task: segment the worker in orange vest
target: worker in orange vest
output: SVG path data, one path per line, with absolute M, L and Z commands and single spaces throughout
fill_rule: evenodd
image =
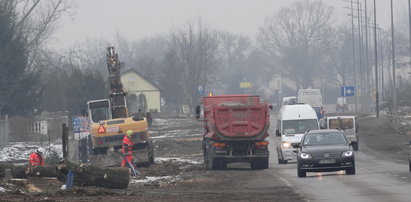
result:
M 31 167 L 44 166 L 44 161 L 43 154 L 45 153 L 43 148 L 38 148 L 36 152 L 31 153 L 29 159 L 29 164 Z
M 121 167 L 126 167 L 126 159 L 131 165 L 132 161 L 132 157 L 133 143 L 131 140 L 131 136 L 133 133 L 133 131 L 132 130 L 128 130 L 126 133 L 126 134 L 123 139 L 123 141 L 122 152 L 124 156 L 123 160 L 121 164 Z

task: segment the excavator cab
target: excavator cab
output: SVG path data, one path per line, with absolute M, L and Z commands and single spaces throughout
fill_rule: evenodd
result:
M 110 102 L 108 99 L 104 99 L 102 100 L 96 100 L 87 102 L 88 111 L 88 115 L 91 122 L 93 123 L 97 123 L 100 121 L 104 120 L 108 120 L 112 119 L 111 106 Z

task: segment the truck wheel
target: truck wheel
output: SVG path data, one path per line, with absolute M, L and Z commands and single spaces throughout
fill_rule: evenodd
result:
M 212 169 L 217 170 L 226 170 L 227 168 L 227 163 L 226 159 L 222 158 L 214 158 L 214 164 L 213 162 L 214 168 Z
M 261 167 L 259 168 L 264 169 L 268 169 L 269 167 L 269 158 L 267 157 L 265 158 L 261 158 L 260 161 L 260 165 Z
M 297 171 L 298 177 L 306 177 L 306 171 L 303 171 L 301 168 L 301 164 L 300 163 L 296 163 L 298 164 L 297 167 Z
M 97 148 L 93 149 L 93 154 L 96 155 L 103 154 L 107 154 L 107 149 L 109 148 Z
M 154 156 L 154 148 L 153 143 L 151 140 L 148 145 L 148 156 L 149 164 L 153 164 L 155 163 Z
M 154 157 L 154 153 L 153 149 L 151 149 L 148 154 L 149 165 L 150 164 L 154 164 L 155 162 Z
M 255 158 L 251 159 L 250 165 L 251 169 L 255 170 L 258 169 L 267 169 L 268 167 L 269 162 L 268 158 Z
M 206 160 L 205 164 L 206 162 L 206 168 L 210 170 L 214 169 L 215 165 L 214 164 L 214 159 L 209 153 L 209 151 L 206 151 L 206 155 L 205 162 Z

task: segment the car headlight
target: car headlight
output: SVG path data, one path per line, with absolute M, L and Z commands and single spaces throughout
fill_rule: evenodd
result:
M 282 147 L 285 148 L 290 148 L 291 146 L 291 144 L 289 142 L 285 141 L 282 142 Z
M 309 154 L 307 153 L 300 153 L 300 157 L 303 159 L 309 159 L 313 157 Z
M 353 156 L 353 151 L 349 150 L 342 153 L 343 158 L 344 157 L 348 157 Z

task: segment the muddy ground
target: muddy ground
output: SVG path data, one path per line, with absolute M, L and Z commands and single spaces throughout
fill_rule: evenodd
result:
M 142 167 L 138 169 L 146 178 L 131 179 L 127 190 L 118 190 L 95 187 L 75 187 L 69 191 L 60 189 L 63 184 L 54 179 L 31 178 L 26 181 L 19 181 L 11 183 L 0 183 L 5 190 L 0 192 L 0 200 L 13 201 L 29 200 L 34 201 L 45 200 L 50 201 L 65 201 L 69 200 L 78 201 L 114 201 L 121 200 L 144 201 L 268 201 L 302 201 L 302 197 L 295 193 L 287 186 L 270 170 L 250 170 L 248 164 L 235 164 L 224 171 L 214 171 L 206 170 L 203 163 L 201 144 L 203 128 L 202 122 L 192 118 L 170 117 L 156 118 L 150 131 L 154 140 L 156 163 L 149 167 Z
M 155 144 L 156 164 L 149 167 L 138 168 L 147 178 L 132 179 L 127 190 L 118 190 L 95 187 L 75 187 L 70 191 L 60 189 L 62 183 L 54 179 L 31 178 L 26 181 L 18 181 L 11 183 L 0 183 L 4 191 L 0 190 L 0 200 L 13 201 L 29 200 L 34 201 L 44 200 L 51 201 L 116 201 L 121 200 L 144 201 L 279 201 L 304 201 L 303 197 L 296 193 L 282 182 L 272 168 L 265 170 L 250 170 L 248 164 L 230 164 L 229 169 L 224 171 L 214 171 L 206 170 L 203 163 L 201 144 L 201 137 L 203 130 L 202 123 L 192 118 L 170 117 L 156 118 L 153 126 L 150 130 Z M 411 139 L 410 134 L 393 131 L 385 124 L 384 119 L 379 119 L 362 116 L 359 120 L 360 128 L 360 152 L 366 152 L 372 154 L 378 154 L 382 158 L 394 161 L 406 162 L 408 155 L 408 146 L 404 142 Z

